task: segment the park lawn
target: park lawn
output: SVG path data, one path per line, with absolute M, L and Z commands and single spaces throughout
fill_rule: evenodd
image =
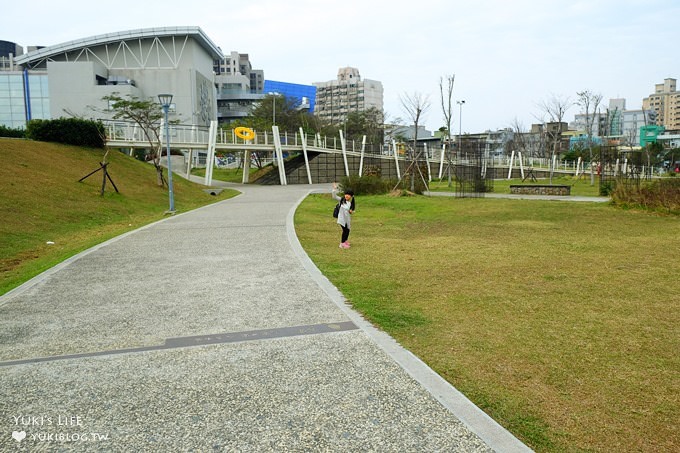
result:
M 599 196 L 599 181 L 596 177 L 594 185 L 590 185 L 590 176 L 587 174 L 582 177 L 576 178 L 572 176 L 566 176 L 554 177 L 552 183 L 555 185 L 567 185 L 571 186 L 570 194 L 573 196 Z M 550 184 L 549 178 L 540 178 L 535 181 L 514 178 L 512 179 L 497 179 L 493 180 L 493 193 L 510 194 L 510 185 Z M 444 178 L 441 180 L 435 180 L 430 183 L 430 190 L 434 192 L 456 192 L 456 187 L 455 179 L 452 183 L 452 187 L 448 187 L 448 180 Z
M 349 250 L 337 249 L 339 231 L 330 215 L 334 202 L 326 195 L 311 195 L 300 205 L 295 216 L 296 233 L 309 256 L 361 314 L 413 352 L 501 424 L 537 451 L 679 451 L 680 443 L 677 421 L 680 417 L 680 298 L 677 287 L 680 265 L 676 240 L 680 235 L 679 219 L 617 208 L 607 204 L 515 200 L 372 196 L 358 197 Z
M 213 179 L 215 180 L 227 182 L 240 183 L 242 182 L 243 172 L 241 168 L 213 168 Z M 203 177 L 205 176 L 205 168 L 192 168 L 191 173 L 193 175 Z M 250 176 L 257 171 L 257 168 L 250 168 Z
M 169 206 L 167 188 L 156 186 L 156 172 L 152 165 L 141 162 L 116 151 L 108 153 L 109 172 L 120 193 L 116 193 L 108 180 L 104 196 L 100 196 L 102 173 L 98 172 L 81 182 L 77 181 L 98 168 L 103 156 L 103 150 L 24 140 L 0 138 L 0 255 L 0 295 L 69 257 L 97 244 L 123 233 L 164 218 Z M 236 195 L 237 191 L 227 190 L 216 196 L 208 195 L 200 186 L 175 175 L 173 181 L 176 213 L 184 212 Z

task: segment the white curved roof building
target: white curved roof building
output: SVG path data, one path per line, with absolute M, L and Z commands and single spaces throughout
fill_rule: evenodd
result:
M 173 93 L 172 119 L 185 123 L 207 125 L 216 118 L 216 102 L 213 67 L 215 61 L 224 58 L 222 52 L 199 27 L 188 26 L 140 29 L 104 34 L 46 47 L 15 57 L 16 70 L 11 73 L 15 79 L 7 78 L 7 92 L 17 94 L 18 77 L 21 78 L 26 118 L 57 118 L 65 116 L 79 116 L 91 118 L 104 118 L 108 107 L 102 97 L 115 93 L 153 100 L 160 93 Z M 3 93 L 3 80 L 0 80 L 0 98 Z

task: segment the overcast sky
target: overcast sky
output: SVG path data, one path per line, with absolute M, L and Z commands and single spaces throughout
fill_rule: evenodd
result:
M 100 34 L 133 29 L 167 26 L 199 26 L 222 51 L 248 53 L 254 69 L 264 69 L 265 79 L 304 84 L 335 79 L 339 67 L 350 66 L 358 68 L 362 77 L 383 82 L 385 108 L 390 118 L 407 118 L 399 98 L 417 93 L 429 97 L 430 107 L 424 118 L 426 126 L 433 131 L 444 125 L 438 79 L 455 73 L 454 100 L 466 100 L 462 110 L 462 131 L 472 133 L 509 127 L 516 117 L 527 128 L 542 115 L 538 104 L 554 95 L 575 98 L 576 92 L 586 89 L 602 94 L 606 103 L 611 98 L 626 98 L 628 109 L 641 109 L 642 99 L 652 93 L 655 85 L 670 77 L 680 79 L 680 0 L 598 0 L 559 2 L 540 0 L 336 0 L 252 0 L 248 1 L 178 0 L 117 0 L 108 2 L 39 0 L 26 3 L 13 1 L 4 3 L 0 38 L 23 46 L 38 45 L 47 46 Z M 454 103 L 453 132 L 460 128 L 458 106 Z M 572 107 L 566 117 L 570 122 L 579 108 Z

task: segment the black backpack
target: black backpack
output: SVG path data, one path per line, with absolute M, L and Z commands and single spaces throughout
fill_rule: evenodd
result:
M 333 212 L 333 216 L 334 218 L 338 218 L 340 207 L 340 202 L 338 202 L 338 203 L 334 208 Z

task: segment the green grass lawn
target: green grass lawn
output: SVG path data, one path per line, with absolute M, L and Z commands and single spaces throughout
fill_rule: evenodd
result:
M 553 185 L 567 185 L 571 186 L 571 195 L 578 196 L 599 196 L 599 182 L 596 178 L 594 186 L 590 184 L 590 175 L 580 178 L 575 178 L 571 176 L 553 177 Z M 497 179 L 493 181 L 493 193 L 510 194 L 510 185 L 549 184 L 549 178 L 539 179 L 535 182 L 529 180 L 523 181 L 520 179 L 515 178 L 513 179 Z M 448 180 L 444 177 L 441 181 L 437 180 L 430 183 L 430 191 L 452 192 L 455 191 L 455 179 L 452 183 L 452 187 L 448 187 Z
M 537 451 L 679 451 L 680 443 L 677 421 L 680 417 L 680 297 L 677 288 L 680 265 L 677 242 L 680 232 L 679 218 L 617 208 L 604 204 L 514 200 L 371 196 L 359 197 L 353 223 L 350 251 L 337 248 L 340 232 L 330 215 L 333 202 L 327 195 L 311 195 L 301 204 L 294 219 L 300 241 L 318 267 L 365 317 L 399 341 L 504 426 Z
M 125 232 L 163 218 L 169 207 L 167 188 L 157 186 L 154 166 L 141 162 L 113 150 L 108 155 L 110 175 L 121 193 L 116 193 L 108 182 L 105 196 L 100 196 L 102 179 L 101 171 L 81 182 L 77 181 L 99 167 L 103 154 L 102 150 L 75 147 L 50 143 L 0 138 L 0 257 L 0 295 L 74 254 Z M 224 191 L 218 196 L 207 195 L 200 186 L 175 175 L 173 179 L 176 212 L 183 212 L 233 196 L 238 192 L 230 190 Z
M 338 250 L 339 229 L 329 214 L 334 203 L 328 195 L 312 195 L 301 204 L 295 216 L 297 234 L 311 258 L 361 313 L 408 348 L 507 428 L 537 451 L 679 451 L 680 439 L 676 422 L 680 417 L 680 298 L 676 287 L 680 273 L 677 240 L 680 235 L 679 218 L 597 204 L 515 200 L 372 196 L 360 197 L 353 223 L 351 250 Z M 168 207 L 167 189 L 156 186 L 154 167 L 113 151 L 109 156 L 111 175 L 122 193 L 116 195 L 109 186 L 104 197 L 99 196 L 101 176 L 93 176 L 79 184 L 78 179 L 97 168 L 103 151 L 0 137 L 0 294 L 68 257 L 112 237 L 162 218 Z M 177 211 L 183 212 L 236 194 L 226 190 L 216 197 L 207 194 L 198 186 L 178 177 L 174 179 Z
M 228 182 L 241 183 L 243 176 L 243 172 L 241 168 L 213 168 L 213 179 L 220 181 Z M 203 177 L 205 176 L 205 168 L 194 168 L 190 171 L 192 175 Z M 254 174 L 257 170 L 257 168 L 250 168 L 250 175 Z

